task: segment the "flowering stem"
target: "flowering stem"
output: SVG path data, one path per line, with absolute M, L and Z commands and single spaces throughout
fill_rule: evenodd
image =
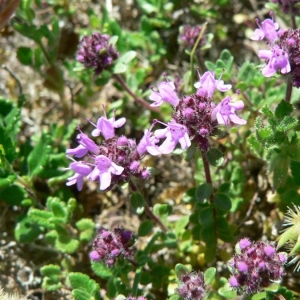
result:
M 161 228 L 165 233 L 168 232 L 168 229 L 162 222 L 152 211 L 147 203 L 145 201 L 145 205 L 144 203 L 145 210 L 149 217 L 155 221 Z
M 203 25 L 201 30 L 194 45 L 190 55 L 191 74 L 193 74 L 194 69 L 193 67 L 193 63 L 195 52 L 198 46 L 201 39 L 202 38 L 207 26 L 207 22 L 206 21 Z M 192 75 L 191 78 L 191 85 L 193 86 L 194 79 Z M 203 65 L 201 65 L 201 69 L 203 68 Z M 200 71 L 204 72 L 203 71 L 203 70 Z M 201 64 L 201 60 L 200 63 Z
M 285 99 L 286 102 L 290 102 L 291 101 L 292 89 L 292 78 L 290 77 L 288 77 L 287 82 L 286 92 Z
M 203 151 L 201 151 L 202 159 L 204 167 L 205 174 L 206 180 L 207 183 L 212 184 L 212 180 L 211 177 L 209 164 L 206 157 L 206 153 Z
M 128 86 L 121 77 L 117 74 L 113 74 L 112 76 L 124 89 L 130 96 L 132 96 L 135 101 L 146 108 L 153 111 L 158 113 L 159 111 L 160 110 L 154 107 L 150 106 L 151 105 L 144 100 L 138 97 Z

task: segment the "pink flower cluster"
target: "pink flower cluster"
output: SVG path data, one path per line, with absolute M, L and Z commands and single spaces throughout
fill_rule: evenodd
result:
M 262 242 L 252 243 L 249 239 L 245 238 L 239 241 L 236 248 L 236 254 L 229 263 L 229 265 L 233 274 L 229 280 L 230 286 L 242 293 L 245 291 L 248 295 L 257 292 L 270 285 L 272 282 L 281 280 L 281 279 L 284 274 L 284 265 L 287 259 L 285 253 L 277 253 L 275 247 L 266 242 Z
M 257 19 L 256 21 L 259 28 L 255 30 L 251 38 L 253 40 L 259 41 L 265 39 L 270 50 L 259 50 L 258 55 L 261 59 L 265 60 L 266 64 L 262 70 L 262 74 L 267 77 L 273 76 L 277 72 L 286 75 L 290 75 L 292 78 L 292 85 L 299 88 L 300 84 L 300 31 L 299 29 L 279 30 L 279 26 L 273 19 L 273 15 L 271 12 L 272 19 L 267 19 L 260 23 Z
M 196 93 L 191 95 L 187 95 L 180 99 L 176 93 L 174 83 L 168 80 L 162 82 L 158 84 L 157 90 L 151 87 L 152 92 L 148 98 L 153 102 L 152 106 L 159 106 L 164 102 L 170 103 L 174 108 L 173 118 L 166 124 L 155 120 L 153 125 L 160 123 L 166 126 L 164 129 L 158 129 L 151 135 L 153 139 L 160 139 L 165 138 L 164 142 L 157 149 L 164 154 L 170 154 L 179 142 L 182 149 L 187 149 L 191 144 L 191 140 L 195 141 L 201 150 L 206 151 L 209 147 L 208 136 L 213 135 L 218 125 L 227 125 L 237 124 L 241 125 L 246 124 L 246 121 L 237 116 L 236 111 L 240 110 L 245 106 L 242 100 L 233 102 L 231 97 L 227 96 L 218 104 L 213 103 L 213 95 L 216 90 L 225 92 L 232 88 L 230 84 L 224 84 L 224 80 L 216 79 L 213 72 L 207 71 L 201 77 L 199 74 L 199 81 L 195 83 Z

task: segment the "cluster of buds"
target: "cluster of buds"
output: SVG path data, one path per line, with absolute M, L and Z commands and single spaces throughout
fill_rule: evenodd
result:
M 77 137 L 78 147 L 66 151 L 67 155 L 72 161 L 68 169 L 74 170 L 75 174 L 67 179 L 67 186 L 77 184 L 78 191 L 82 189 L 84 180 L 86 178 L 91 181 L 98 181 L 100 185 L 100 190 L 109 190 L 117 183 L 131 182 L 132 177 L 139 179 L 146 179 L 150 176 L 150 172 L 146 168 L 141 166 L 141 161 L 146 151 L 142 139 L 138 146 L 134 139 L 129 139 L 124 136 L 119 137 L 115 136 L 115 128 L 120 128 L 126 121 L 125 117 L 117 120 L 115 116 L 109 119 L 105 116 L 98 119 L 97 124 L 92 124 L 97 128 L 92 131 L 92 136 L 96 137 L 101 134 L 103 138 L 102 142 L 98 145 L 85 134 L 81 132 Z M 70 155 L 82 159 L 78 161 L 70 157 Z
M 202 29 L 202 26 L 198 25 L 194 26 L 184 25 L 185 26 L 181 26 L 179 32 L 180 33 L 178 41 L 181 44 L 186 48 L 188 49 L 192 49 L 193 48 Z M 205 36 L 203 35 L 200 40 L 198 46 L 202 46 L 206 44 Z
M 180 282 L 179 287 L 177 290 L 177 292 L 180 296 L 181 297 L 186 300 L 201 300 L 205 298 L 206 292 L 205 286 L 204 277 L 203 273 L 199 272 L 191 272 L 193 273 L 188 273 L 184 274 L 179 277 Z
M 299 9 L 299 5 L 300 1 L 298 0 L 272 0 L 272 2 L 278 4 L 282 11 L 287 14 L 291 14 L 295 16 L 299 14 L 300 10 Z
M 216 90 L 223 92 L 227 91 L 232 88 L 230 84 L 225 85 L 223 80 L 215 78 L 214 72 L 207 71 L 201 77 L 199 73 L 199 81 L 194 85 L 197 90 L 195 94 L 185 96 L 180 100 L 177 94 L 174 83 L 168 80 L 162 82 L 158 84 L 158 91 L 151 87 L 152 91 L 149 99 L 155 102 L 150 106 L 159 106 L 164 102 L 170 103 L 174 109 L 173 118 L 166 124 L 155 120 L 153 125 L 160 123 L 166 126 L 166 128 L 156 130 L 153 134 L 153 139 L 160 139 L 165 138 L 162 144 L 158 147 L 158 151 L 164 154 L 170 154 L 179 142 L 182 149 L 187 149 L 191 144 L 191 140 L 204 152 L 208 150 L 210 146 L 208 137 L 215 134 L 218 125 L 246 124 L 246 121 L 240 118 L 236 115 L 236 111 L 240 110 L 245 106 L 242 100 L 233 102 L 231 97 L 227 96 L 218 104 L 213 103 L 213 95 Z
M 77 60 L 82 63 L 85 67 L 94 69 L 96 75 L 101 74 L 105 69 L 109 69 L 113 62 L 117 59 L 119 55 L 115 48 L 109 43 L 110 39 L 109 35 L 99 33 L 95 33 L 90 37 L 85 35 L 80 42 L 78 51 L 76 57 Z
M 265 60 L 266 64 L 262 70 L 262 74 L 267 77 L 273 76 L 277 72 L 282 74 L 291 76 L 292 80 L 292 85 L 298 88 L 300 87 L 300 47 L 299 49 L 300 41 L 300 29 L 279 30 L 279 26 L 273 19 L 273 13 L 271 13 L 272 19 L 267 19 L 260 23 L 258 19 L 256 21 L 259 28 L 255 30 L 251 38 L 253 40 L 259 41 L 265 39 L 270 50 L 259 50 L 258 55 L 261 59 Z
M 104 262 L 108 267 L 112 267 L 115 265 L 117 257 L 122 257 L 126 259 L 130 258 L 132 255 L 132 251 L 129 249 L 133 242 L 133 235 L 131 231 L 120 228 L 115 228 L 112 232 L 102 227 L 98 229 L 98 233 L 96 237 L 93 242 L 93 249 L 89 254 L 92 261 L 97 262 Z
M 284 273 L 284 265 L 287 259 L 285 253 L 277 253 L 275 247 L 268 243 L 262 242 L 253 243 L 249 239 L 245 238 L 240 240 L 236 246 L 236 254 L 229 263 L 229 266 L 233 275 L 229 278 L 229 283 L 232 288 L 237 289 L 240 293 L 245 292 L 247 294 L 251 294 L 259 291 L 268 286 L 273 282 L 280 281 Z

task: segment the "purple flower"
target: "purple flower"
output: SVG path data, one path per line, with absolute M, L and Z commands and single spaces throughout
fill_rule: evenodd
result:
M 225 85 L 223 80 L 216 80 L 213 72 L 207 71 L 201 77 L 199 73 L 198 72 L 199 77 L 199 81 L 194 84 L 195 88 L 197 88 L 197 95 L 211 98 L 216 89 L 217 89 L 222 92 L 228 91 L 232 86 L 229 84 Z
M 113 62 L 113 61 L 117 59 L 119 55 L 116 50 L 113 46 L 109 44 L 110 36 L 105 34 L 97 33 L 93 33 L 92 37 L 84 36 L 80 42 L 78 51 L 76 57 L 77 60 L 82 63 L 88 68 L 94 68 L 96 75 L 101 74 L 104 69 L 109 69 Z
M 262 59 L 266 60 L 268 62 L 262 70 L 262 74 L 266 77 L 270 77 L 274 75 L 277 71 L 279 71 L 283 74 L 289 73 L 291 70 L 288 53 L 277 46 L 275 46 L 270 50 L 259 50 L 258 56 Z
M 112 232 L 102 227 L 98 229 L 98 233 L 94 240 L 93 245 L 93 250 L 89 253 L 90 259 L 96 262 L 103 262 L 109 267 L 113 267 L 118 257 L 130 258 L 132 256 L 132 252 L 130 248 L 133 242 L 133 235 L 131 231 L 120 228 L 114 228 Z
M 184 125 L 178 124 L 173 120 L 167 124 L 165 129 L 160 129 L 155 131 L 155 136 L 160 139 L 165 138 L 166 138 L 164 142 L 159 146 L 159 150 L 164 154 L 168 154 L 172 152 L 175 148 L 178 142 L 180 143 L 182 149 L 187 149 L 191 144 L 187 130 L 187 129 Z
M 284 274 L 284 263 L 287 261 L 281 257 L 285 257 L 283 253 L 277 253 L 274 247 L 268 243 L 262 242 L 253 243 L 247 239 L 242 239 L 238 244 L 236 248 L 239 250 L 229 263 L 233 274 L 229 280 L 229 283 L 232 288 L 237 289 L 239 293 L 251 294 L 257 292 L 270 285 L 272 282 L 281 280 L 281 279 Z
M 179 279 L 180 281 L 179 287 L 177 290 L 177 292 L 180 296 L 181 297 L 186 300 L 203 300 L 206 295 L 206 289 L 204 280 L 204 276 L 202 272 L 191 272 L 193 273 L 189 273 L 181 275 Z
M 264 39 L 262 38 L 266 38 L 270 43 L 273 43 L 278 37 L 278 33 L 279 25 L 272 20 L 271 19 L 267 19 L 262 22 L 260 26 L 259 21 L 260 20 L 256 19 L 257 24 L 259 28 L 255 30 L 251 37 L 252 40 L 256 40 L 258 41 Z
M 230 125 L 231 122 L 236 124 L 243 125 L 247 123 L 246 121 L 240 118 L 236 115 L 235 111 L 240 110 L 244 107 L 244 103 L 240 100 L 232 103 L 230 98 L 231 97 L 227 96 L 213 109 L 211 116 L 212 120 L 217 120 L 219 124 L 224 125 Z
M 112 174 L 119 175 L 123 172 L 124 168 L 115 164 L 112 160 L 103 155 L 98 155 L 95 159 L 96 166 L 93 171 L 89 174 L 88 179 L 93 181 L 98 180 L 100 181 L 100 190 L 104 190 L 108 188 L 111 184 L 111 180 Z
M 104 117 L 100 117 L 98 120 L 96 125 L 92 123 L 92 124 L 97 128 L 92 131 L 92 136 L 98 136 L 102 133 L 105 139 L 109 139 L 115 136 L 114 128 L 118 128 L 124 125 L 126 121 L 126 118 L 123 117 L 117 120 L 116 121 L 115 111 L 113 117 L 108 119 L 106 115 L 106 113 Z
M 80 145 L 77 147 L 73 149 L 69 149 L 65 152 L 69 155 L 73 155 L 76 157 L 80 158 L 86 155 L 89 151 L 92 153 L 97 154 L 99 153 L 99 149 L 97 145 L 95 144 L 93 140 L 91 140 L 88 136 L 83 133 L 81 133 L 77 135 L 77 140 Z
M 84 177 L 89 175 L 92 171 L 92 168 L 83 162 L 72 162 L 70 165 L 70 170 L 71 168 L 74 172 L 75 170 L 75 174 L 67 179 L 67 181 L 66 185 L 69 186 L 75 184 L 77 184 L 77 188 L 80 192 L 82 189 L 83 185 L 83 181 Z
M 154 88 L 151 88 L 152 92 L 149 97 L 150 101 L 151 100 L 155 102 L 150 105 L 153 106 L 159 106 L 165 101 L 169 103 L 174 107 L 178 106 L 179 99 L 175 91 L 175 86 L 173 82 L 169 81 L 163 81 L 158 84 L 158 91 L 155 91 Z
M 178 40 L 180 44 L 189 49 L 192 49 L 197 40 L 198 37 L 202 29 L 202 26 L 198 25 L 194 26 L 185 25 L 180 27 L 180 35 Z M 205 36 L 204 34 L 201 38 L 201 39 L 198 46 L 203 46 L 205 43 Z
M 149 130 L 146 129 L 144 132 L 144 135 L 140 141 L 137 147 L 137 150 L 140 156 L 142 156 L 147 152 L 154 156 L 162 154 L 161 153 L 161 152 L 156 144 L 159 142 L 159 139 L 155 137 L 151 131 L 151 129 Z

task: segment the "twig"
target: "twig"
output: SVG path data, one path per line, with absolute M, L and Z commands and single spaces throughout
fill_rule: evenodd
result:
M 240 223 L 237 228 L 240 228 L 250 216 L 252 212 L 255 202 L 258 197 L 258 192 L 255 192 L 255 193 L 252 198 L 250 202 L 250 204 L 247 212 L 244 218 Z
M 145 210 L 149 217 L 155 221 L 161 228 L 165 233 L 168 232 L 168 229 L 162 222 L 152 211 L 146 202 L 145 201 L 145 205 L 144 203 Z
M 2 68 L 7 71 L 10 75 L 11 76 L 14 78 L 17 83 L 19 90 L 19 94 L 22 95 L 23 95 L 23 88 L 21 83 L 17 76 L 13 73 L 14 72 L 10 70 L 6 65 L 2 65 Z
M 155 107 L 149 106 L 151 105 L 144 100 L 138 97 L 129 87 L 124 81 L 118 74 L 113 74 L 112 76 L 123 88 L 136 102 L 148 109 L 158 113 L 161 111 Z

